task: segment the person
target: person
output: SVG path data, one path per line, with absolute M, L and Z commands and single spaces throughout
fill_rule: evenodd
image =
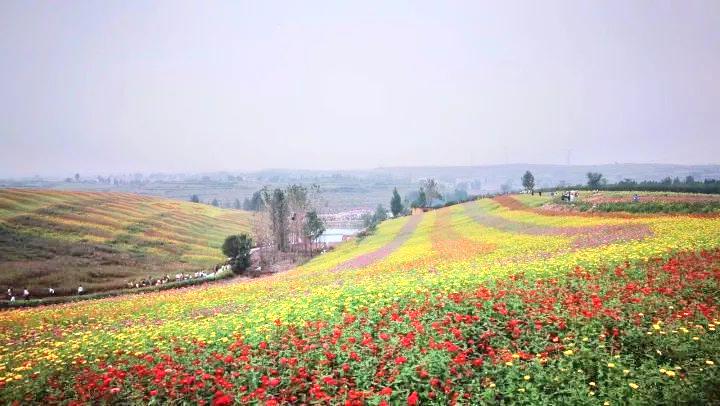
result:
M 23 292 L 23 299 L 25 300 L 29 300 L 30 298 L 30 293 L 28 289 L 26 287 Z
M 78 294 L 78 295 L 82 295 L 84 292 L 84 290 L 82 286 L 79 286 L 77 290 Z
M 48 287 L 48 292 L 50 296 L 54 296 L 55 295 L 55 291 L 51 286 L 49 289 Z
M 10 302 L 12 303 L 16 301 L 16 300 L 15 296 L 11 296 L 10 298 Z
M 13 291 L 11 287 L 8 287 L 7 292 L 8 297 L 12 297 L 13 295 Z
M 538 193 L 541 198 L 542 195 L 542 191 L 539 191 Z

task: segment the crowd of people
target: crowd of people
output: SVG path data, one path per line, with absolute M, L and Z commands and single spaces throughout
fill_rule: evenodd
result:
M 133 289 L 147 287 L 160 286 L 172 282 L 177 282 L 191 280 L 196 280 L 206 278 L 215 277 L 219 274 L 230 270 L 230 264 L 226 265 L 217 265 L 213 270 L 208 272 L 204 271 L 199 271 L 192 273 L 178 273 L 173 276 L 167 274 L 160 278 L 153 278 L 149 276 L 140 280 L 132 281 L 127 281 L 127 289 Z M 11 302 L 16 302 L 17 298 L 15 290 L 11 287 L 7 288 L 7 299 Z M 21 293 L 23 301 L 29 301 L 32 295 L 28 288 L 24 288 Z M 56 295 L 56 290 L 52 287 L 48 287 L 47 290 L 48 293 L 46 297 L 52 297 Z M 78 296 L 86 294 L 83 286 L 78 286 L 76 291 Z
M 160 286 L 172 282 L 177 282 L 189 280 L 195 280 L 204 278 L 215 277 L 220 273 L 229 270 L 230 265 L 225 265 L 221 266 L 217 265 L 212 272 L 199 271 L 192 273 L 178 273 L 173 276 L 168 274 L 160 278 L 153 278 L 149 276 L 146 278 L 134 281 L 127 281 L 127 287 L 131 289 L 156 286 Z
M 12 287 L 8 287 L 7 294 L 8 300 L 12 302 L 16 301 L 17 299 L 15 296 L 15 292 Z M 24 288 L 22 294 L 23 300 L 30 300 L 30 295 L 31 297 L 30 291 L 28 288 Z M 48 289 L 48 296 L 55 296 L 55 289 L 51 287 L 49 288 Z M 82 292 L 82 286 L 80 286 L 78 292 Z

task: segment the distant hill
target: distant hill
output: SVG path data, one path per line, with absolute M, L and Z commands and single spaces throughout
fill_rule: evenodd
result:
M 720 165 L 689 165 L 617 163 L 600 165 L 557 165 L 535 164 L 511 164 L 476 166 L 429 167 L 396 167 L 380 168 L 373 170 L 378 176 L 389 175 L 416 179 L 424 177 L 432 177 L 442 182 L 449 183 L 465 181 L 476 181 L 480 183 L 483 192 L 495 192 L 500 190 L 501 185 L 509 183 L 516 188 L 521 188 L 520 178 L 525 170 L 530 170 L 534 175 L 537 187 L 552 187 L 562 184 L 585 184 L 587 180 L 586 176 L 587 172 L 601 172 L 609 182 L 615 183 L 629 177 L 637 181 L 648 180 L 660 180 L 668 176 L 683 179 L 689 175 L 700 181 L 706 178 L 720 179 Z
M 295 183 L 319 185 L 325 204 L 321 205 L 324 212 L 331 213 L 359 209 L 374 210 L 379 203 L 388 206 L 393 188 L 397 188 L 403 197 L 417 191 L 421 178 L 436 178 L 441 184 L 441 192 L 445 194 L 452 193 L 456 187 L 464 188 L 471 194 L 492 193 L 500 191 L 503 185 L 509 185 L 511 189 L 519 190 L 521 186 L 520 178 L 526 169 L 533 172 L 537 187 L 554 187 L 564 183 L 571 185 L 586 182 L 586 173 L 590 171 L 602 173 L 609 182 L 616 182 L 628 177 L 635 180 L 659 180 L 669 176 L 683 179 L 690 174 L 698 180 L 709 178 L 720 179 L 720 165 L 624 164 L 587 165 L 504 164 L 500 165 L 399 167 L 386 167 L 362 170 L 319 170 L 273 169 L 250 172 L 214 172 L 190 174 L 148 174 L 82 175 L 79 180 L 65 179 L 61 177 L 49 178 L 0 179 L 0 188 L 38 188 L 70 191 L 123 192 L 177 199 L 186 201 L 196 193 L 205 204 L 217 199 L 222 207 L 234 207 L 236 199 L 241 202 L 263 186 L 282 187 Z
M 17 291 L 26 287 L 38 293 L 44 293 L 48 287 L 55 287 L 59 294 L 68 293 L 80 284 L 89 291 L 124 287 L 127 281 L 145 277 L 208 269 L 224 259 L 219 248 L 227 235 L 250 230 L 248 212 L 221 209 L 207 205 L 125 193 L 95 192 L 77 192 L 31 189 L 0 189 L 0 286 L 4 290 L 11 286 Z

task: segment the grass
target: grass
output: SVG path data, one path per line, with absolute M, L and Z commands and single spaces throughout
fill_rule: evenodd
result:
M 80 284 L 90 293 L 123 288 L 129 280 L 207 269 L 224 259 L 219 248 L 227 235 L 249 230 L 249 214 L 241 211 L 226 210 L 206 205 L 124 193 L 52 191 L 48 190 L 6 189 L 0 192 L 0 287 L 13 287 L 17 292 L 27 287 L 34 298 L 44 295 L 49 287 L 53 287 L 58 295 L 72 294 Z
M 580 202 L 576 203 L 576 207 L 581 211 L 586 211 L 590 210 L 602 212 L 617 212 L 640 213 L 664 213 L 668 214 L 672 213 L 693 214 L 708 214 L 720 212 L 720 201 L 709 201 L 705 202 L 638 202 L 634 203 L 622 202 L 603 203 L 595 204 Z

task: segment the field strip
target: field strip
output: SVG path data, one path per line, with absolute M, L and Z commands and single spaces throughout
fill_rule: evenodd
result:
M 452 224 L 455 213 L 448 208 L 437 210 L 437 219 L 431 233 L 432 243 L 433 249 L 436 253 L 443 261 L 467 259 L 481 254 L 485 254 L 494 251 L 497 245 L 490 243 L 482 243 L 465 237 L 454 228 Z M 462 214 L 458 211 L 457 214 Z
M 389 242 L 377 250 L 367 253 L 346 261 L 334 267 L 331 271 L 336 272 L 353 268 L 361 268 L 370 265 L 387 257 L 405 243 L 411 236 L 419 224 L 423 216 L 421 215 L 416 215 L 411 217 L 394 238 Z
M 573 249 L 596 247 L 617 242 L 640 240 L 653 235 L 651 228 L 645 224 L 600 225 L 577 227 L 561 227 L 526 223 L 507 219 L 493 215 L 484 210 L 475 202 L 469 202 L 462 205 L 468 215 L 480 224 L 500 230 L 513 233 L 537 236 L 554 236 L 575 237 L 571 245 Z

